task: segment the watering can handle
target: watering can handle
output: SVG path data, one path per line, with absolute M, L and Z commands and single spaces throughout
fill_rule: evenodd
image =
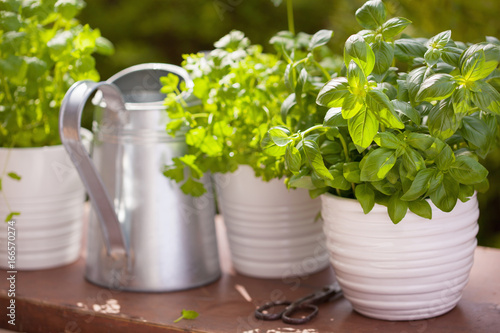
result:
M 128 256 L 128 250 L 122 230 L 112 202 L 94 165 L 82 142 L 80 134 L 81 121 L 81 117 L 85 104 L 92 94 L 98 90 L 102 92 L 104 98 L 109 109 L 117 112 L 125 110 L 124 104 L 120 90 L 113 84 L 105 82 L 79 81 L 71 86 L 67 92 L 62 102 L 59 118 L 59 129 L 61 141 L 80 175 L 82 181 L 86 188 L 101 226 L 108 255 L 117 260 L 123 260 L 125 256 Z

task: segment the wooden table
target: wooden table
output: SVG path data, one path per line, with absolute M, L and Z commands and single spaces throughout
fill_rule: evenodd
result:
M 318 316 L 308 324 L 296 326 L 285 324 L 280 321 L 265 322 L 254 319 L 253 312 L 256 307 L 272 299 L 295 299 L 309 293 L 334 280 L 334 273 L 330 268 L 308 277 L 270 280 L 252 278 L 236 274 L 231 266 L 220 218 L 218 224 L 220 237 L 222 276 L 218 281 L 207 286 L 187 291 L 168 293 L 145 293 L 123 292 L 98 287 L 84 280 L 84 257 L 73 264 L 60 268 L 48 270 L 18 272 L 16 284 L 16 326 L 9 325 L 5 312 L 9 303 L 7 272 L 0 270 L 0 327 L 21 332 L 60 333 L 86 333 L 117 332 L 121 333 L 192 332 L 288 333 L 351 332 L 412 333 L 453 332 L 500 333 L 500 250 L 480 247 L 476 250 L 475 261 L 469 282 L 457 307 L 445 315 L 429 320 L 393 322 L 370 319 L 356 313 L 345 299 L 322 305 Z M 177 323 L 172 323 L 179 316 L 182 309 L 196 310 L 200 315 L 194 320 L 183 320 Z

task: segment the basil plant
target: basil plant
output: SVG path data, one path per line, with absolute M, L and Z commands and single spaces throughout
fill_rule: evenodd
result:
M 377 203 L 387 206 L 389 216 L 394 223 L 400 222 L 409 210 L 425 218 L 432 218 L 432 210 L 427 198 L 442 211 L 451 212 L 458 199 L 465 202 L 476 192 L 488 189 L 487 169 L 479 162 L 495 147 L 500 109 L 500 94 L 492 84 L 499 78 L 500 43 L 496 38 L 488 37 L 486 42 L 471 45 L 451 40 L 451 31 L 441 32 L 430 39 L 414 38 L 404 35 L 400 39 L 395 39 L 411 22 L 404 18 L 388 18 L 385 7 L 381 0 L 370 0 L 357 10 L 356 19 L 364 29 L 352 36 L 345 42 L 343 75 L 328 80 L 318 91 L 316 103 L 329 109 L 323 120 L 307 129 L 298 131 L 286 126 L 276 126 L 268 131 L 273 147 L 264 142 L 269 155 L 284 159 L 286 168 L 292 175 L 286 179 L 287 186 L 293 188 L 308 188 L 313 197 L 328 192 L 344 197 L 357 198 L 366 214 Z

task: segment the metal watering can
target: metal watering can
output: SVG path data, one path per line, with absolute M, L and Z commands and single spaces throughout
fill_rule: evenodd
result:
M 89 219 L 85 278 L 95 284 L 114 289 L 155 292 L 181 290 L 201 286 L 216 280 L 220 275 L 220 270 L 214 221 L 215 211 L 214 199 L 210 191 L 199 199 L 184 195 L 178 185 L 164 176 L 162 172 L 165 164 L 169 164 L 173 157 L 184 155 L 187 148 L 183 137 L 171 137 L 164 131 L 168 120 L 163 101 L 165 96 L 160 93 L 161 84 L 159 78 L 170 73 L 176 74 L 189 87 L 193 87 L 193 82 L 182 68 L 165 64 L 141 64 L 121 71 L 105 82 L 81 81 L 74 84 L 67 92 L 61 106 L 59 127 L 61 140 L 77 170 L 92 202 L 92 208 Z M 95 110 L 93 126 L 94 138 L 92 160 L 82 143 L 79 133 L 82 113 L 87 100 L 94 95 Z M 205 186 L 210 189 L 209 178 L 203 180 Z

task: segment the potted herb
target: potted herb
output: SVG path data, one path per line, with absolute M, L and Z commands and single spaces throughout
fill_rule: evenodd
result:
M 264 139 L 268 151 L 275 151 L 276 155 L 284 149 L 270 140 L 267 131 L 274 126 L 286 126 L 295 131 L 307 128 L 324 117 L 327 109 L 315 104 L 315 90 L 317 85 L 326 80 L 335 72 L 335 63 L 324 46 L 332 36 L 332 31 L 322 30 L 312 36 L 304 33 L 295 34 L 289 31 L 279 33 L 270 41 L 277 51 L 273 53 L 263 53 L 261 45 L 252 45 L 241 31 L 232 31 L 214 44 L 215 49 L 205 54 L 186 55 L 182 66 L 188 71 L 194 82 L 194 90 L 190 93 L 201 101 L 196 108 L 187 108 L 175 90 L 177 83 L 173 77 L 165 78 L 163 92 L 168 94 L 166 100 L 171 121 L 166 129 L 173 134 L 178 130 L 185 131 L 189 152 L 186 156 L 174 159 L 174 164 L 166 167 L 165 175 L 181 183 L 184 192 L 197 196 L 206 191 L 197 179 L 207 172 L 214 174 L 219 204 L 226 225 L 234 266 L 240 273 L 258 277 L 278 278 L 291 275 L 303 275 L 323 269 L 328 264 L 321 221 L 315 221 L 320 209 L 320 202 L 309 198 L 306 190 L 288 191 L 279 179 L 287 175 L 284 165 L 284 159 L 266 154 L 260 142 Z
M 18 234 L 17 240 L 16 269 L 30 269 L 52 267 L 75 261 L 80 251 L 81 222 L 83 211 L 84 189 L 59 140 L 58 115 L 61 102 L 67 89 L 76 81 L 84 79 L 98 80 L 99 76 L 95 68 L 94 52 L 109 54 L 113 51 L 111 43 L 100 36 L 100 32 L 78 22 L 74 17 L 86 4 L 82 1 L 54 1 L 9 1 L 0 3 L 0 173 L 0 215 L 8 221 L 14 218 Z M 6 249 L 2 249 L 1 266 L 8 267 Z M 2 228 L 1 237 L 6 240 L 7 228 Z
M 364 29 L 346 40 L 344 51 L 345 75 L 328 80 L 318 93 L 317 104 L 330 108 L 323 121 L 304 131 L 278 127 L 269 130 L 271 141 L 289 151 L 299 151 L 294 155 L 283 153 L 288 170 L 294 174 L 285 180 L 289 187 L 308 187 L 314 197 L 322 193 L 322 212 L 332 264 L 346 297 L 357 311 L 371 317 L 393 320 L 423 319 L 445 313 L 456 305 L 467 282 L 476 243 L 478 208 L 475 192 L 487 190 L 487 171 L 480 161 L 494 148 L 500 110 L 500 94 L 487 82 L 499 75 L 500 48 L 498 40 L 490 37 L 486 42 L 471 45 L 453 41 L 449 30 L 428 39 L 404 37 L 395 39 L 411 22 L 403 18 L 387 18 L 384 4 L 379 0 L 369 0 L 357 11 L 356 19 Z

